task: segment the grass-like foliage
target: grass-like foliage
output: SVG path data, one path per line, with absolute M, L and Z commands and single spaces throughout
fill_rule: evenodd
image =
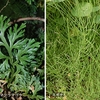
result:
M 53 97 L 53 99 L 52 99 L 52 94 L 55 93 L 60 93 L 60 92 L 65 94 L 63 100 L 95 100 L 100 98 L 99 96 L 100 92 L 100 73 L 100 59 L 99 61 L 100 55 L 100 25 L 99 18 L 100 14 L 99 7 L 99 0 L 95 0 L 95 1 L 91 0 L 85 1 L 87 0 L 65 0 L 65 1 L 52 4 L 51 5 L 47 3 L 47 49 L 46 47 L 47 53 L 47 69 L 47 95 L 47 99 L 57 100 L 61 99 L 62 100 L 62 98 L 57 97 Z M 83 13 L 79 10 L 81 9 L 85 11 Z M 87 5 L 90 6 L 90 8 L 87 8 Z M 50 94 L 51 96 L 50 98 L 48 98 Z M 79 4 L 79 6 L 76 5 Z
M 40 82 L 39 76 L 37 77 L 34 73 L 36 69 L 35 67 L 37 62 L 35 61 L 36 57 L 35 56 L 37 51 L 40 46 L 40 43 L 35 41 L 35 39 L 32 39 L 24 38 L 24 34 L 26 25 L 24 23 L 19 26 L 16 23 L 12 28 L 9 23 L 10 20 L 5 16 L 1 15 L 0 18 L 0 84 L 4 84 L 1 86 L 0 87 L 0 93 L 6 92 L 7 95 L 8 91 L 12 93 L 22 93 L 23 97 L 26 97 L 33 100 L 37 99 L 38 100 L 42 99 L 42 95 L 38 95 L 38 92 L 42 89 L 42 85 Z

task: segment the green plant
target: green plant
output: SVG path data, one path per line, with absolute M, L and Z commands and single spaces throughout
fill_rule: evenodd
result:
M 11 21 L 5 16 L 1 15 L 0 18 L 0 80 L 2 80 L 4 84 L 3 88 L 1 86 L 0 88 L 4 91 L 8 91 L 9 90 L 12 94 L 12 92 L 17 93 L 22 93 L 24 98 L 25 97 L 26 97 L 33 100 L 34 99 L 38 100 L 44 98 L 40 95 L 38 95 L 38 93 L 43 87 L 40 81 L 40 77 L 35 74 L 34 74 L 36 69 L 35 66 L 37 65 L 36 56 L 36 52 L 40 46 L 40 42 L 36 42 L 35 39 L 29 39 L 24 37 L 24 35 L 25 29 L 24 29 L 26 25 L 23 22 L 19 27 L 16 23 L 12 28 L 9 23 Z M 6 87 L 6 90 L 3 89 Z M 30 93 L 29 91 L 31 91 L 31 95 Z
M 81 14 L 77 14 L 77 16 L 73 15 L 72 11 L 76 9 L 75 8 L 76 0 L 72 1 L 73 0 L 68 0 L 58 3 L 57 3 L 50 5 L 47 4 L 47 36 L 47 49 L 46 47 L 47 53 L 47 58 L 46 62 L 47 66 L 46 70 L 47 74 L 47 98 L 54 93 L 61 92 L 65 94 L 67 100 L 92 100 L 99 99 L 100 90 L 99 85 L 100 85 L 99 80 L 100 74 L 100 62 L 99 58 L 100 48 L 99 43 L 100 45 L 100 33 L 99 35 L 100 29 L 100 24 L 97 20 L 98 23 L 94 22 L 96 17 L 99 21 L 99 16 L 100 12 L 99 10 L 95 12 L 92 11 L 88 17 L 89 11 L 88 12 L 86 16 L 83 16 L 83 15 L 82 11 Z M 94 8 L 95 6 L 96 8 L 99 4 L 99 0 L 94 1 L 92 0 L 88 0 L 88 2 L 85 1 L 87 0 L 78 0 L 79 5 L 80 4 L 86 4 L 85 6 L 79 6 L 85 8 L 87 4 L 92 4 Z M 93 7 L 88 8 L 87 10 L 88 10 Z M 48 99 L 52 100 L 52 97 Z M 78 15 L 82 15 L 81 17 Z M 55 100 L 58 98 L 54 98 Z M 80 9 L 77 10 L 80 11 Z
M 28 4 L 33 4 L 31 3 L 35 1 L 33 0 L 25 0 Z
M 72 11 L 73 16 L 82 17 L 86 16 L 90 16 L 92 12 L 96 12 L 96 11 L 100 10 L 100 5 L 99 5 L 95 7 L 94 8 L 91 2 L 90 3 L 88 2 L 84 2 L 80 3 L 76 0 L 75 5 L 75 6 Z

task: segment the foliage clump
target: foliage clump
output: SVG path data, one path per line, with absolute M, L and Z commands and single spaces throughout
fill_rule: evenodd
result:
M 47 50 L 47 58 L 46 62 L 47 66 L 46 71 L 47 69 L 47 98 L 51 100 L 52 100 L 53 93 L 64 93 L 66 99 L 71 100 L 92 100 L 99 99 L 100 90 L 99 85 L 100 85 L 99 81 L 100 74 L 99 76 L 100 70 L 100 59 L 99 61 L 100 53 L 100 26 L 99 19 L 100 13 L 99 0 L 93 1 L 95 0 L 88 0 L 90 1 L 82 0 L 77 0 L 71 1 L 73 0 L 66 0 L 68 1 L 59 2 L 52 4 L 51 5 L 47 4 Z M 54 97 L 54 100 L 59 99 L 59 97 Z M 80 8 L 84 10 L 84 14 L 83 12 L 81 12 Z M 79 6 L 76 5 L 76 3 L 79 3 Z
M 40 42 L 36 42 L 35 39 L 29 39 L 24 37 L 24 34 L 26 25 L 23 22 L 19 27 L 16 23 L 13 27 L 11 27 L 9 22 L 10 20 L 5 16 L 1 15 L 0 18 L 0 80 L 1 80 L 6 83 L 3 86 L 3 87 L 0 87 L 1 93 L 4 92 L 8 93 L 8 89 L 12 94 L 12 92 L 17 93 L 22 93 L 23 97 L 25 97 L 29 98 L 33 100 L 34 98 L 37 99 L 42 99 L 43 97 L 39 95 L 38 97 L 38 92 L 43 89 L 43 87 L 40 81 L 40 77 L 35 74 L 37 62 L 35 59 L 36 59 L 36 53 L 40 46 Z M 4 90 L 4 86 L 5 88 L 6 86 L 6 90 Z M 31 91 L 31 95 L 30 93 L 29 91 Z

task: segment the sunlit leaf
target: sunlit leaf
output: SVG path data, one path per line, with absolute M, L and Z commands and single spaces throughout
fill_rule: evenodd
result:
M 95 6 L 97 7 L 93 7 L 93 11 L 91 12 L 95 12 L 99 10 L 100 10 L 100 6 Z
M 74 9 L 72 11 L 72 15 L 78 17 L 90 16 L 90 14 L 91 14 L 93 9 L 93 5 L 91 3 L 85 2 L 84 3 L 80 3 L 74 7 Z
M 99 24 L 100 22 L 100 15 L 97 15 L 95 19 L 94 23 Z

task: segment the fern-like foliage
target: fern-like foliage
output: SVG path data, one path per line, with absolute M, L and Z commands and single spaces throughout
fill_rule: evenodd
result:
M 29 71 L 30 70 L 26 70 L 31 66 L 31 68 L 34 62 L 33 62 L 35 59 L 35 56 L 36 52 L 40 46 L 40 43 L 35 41 L 35 39 L 30 39 L 24 38 L 24 34 L 25 30 L 24 29 L 26 25 L 24 23 L 20 25 L 20 28 L 16 23 L 14 27 L 10 27 L 9 22 L 10 20 L 5 16 L 1 15 L 0 18 L 0 80 L 5 80 L 7 83 L 7 88 L 12 92 L 16 92 L 16 93 L 20 92 L 24 94 L 23 95 L 28 97 L 29 98 L 36 98 L 40 99 L 43 97 L 39 96 L 36 96 L 38 91 L 40 91 L 42 88 L 42 86 L 39 80 L 34 74 L 32 76 Z M 33 92 L 31 93 L 33 94 L 29 94 L 29 91 Z M 36 66 L 33 66 L 33 70 L 35 67 Z M 34 86 L 34 90 L 33 88 Z
M 34 0 L 25 0 L 27 3 L 31 5 L 32 2 L 34 2 Z

